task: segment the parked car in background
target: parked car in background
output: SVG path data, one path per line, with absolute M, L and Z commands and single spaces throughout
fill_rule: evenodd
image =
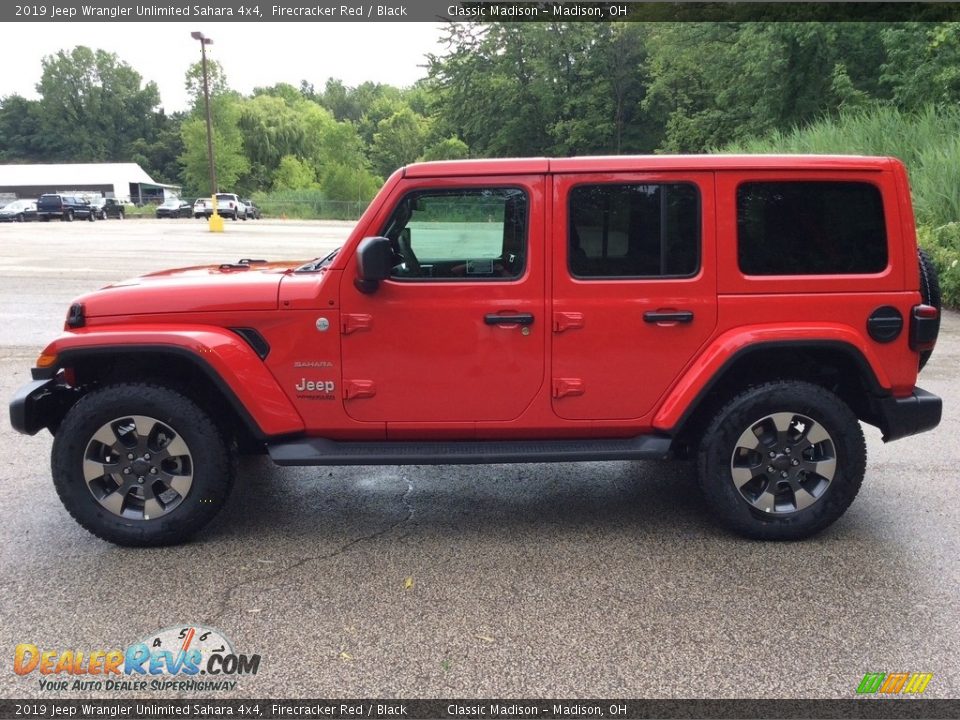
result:
M 37 218 L 42 221 L 48 221 L 52 218 L 58 218 L 62 221 L 70 222 L 76 219 L 95 221 L 97 213 L 93 205 L 85 199 L 77 196 L 54 194 L 44 194 L 37 200 Z
M 241 219 L 246 220 L 247 218 L 245 207 L 243 203 L 236 194 L 228 193 L 219 193 L 216 195 L 217 201 L 217 211 L 220 216 L 231 219 L 235 221 Z M 193 214 L 195 218 L 205 217 L 208 218 L 213 214 L 212 199 L 208 198 L 198 198 L 193 207 Z
M 217 200 L 218 212 L 222 217 L 228 217 L 235 221 L 239 219 L 247 220 L 245 207 L 243 203 L 236 194 L 226 193 L 218 193 L 216 196 Z
M 123 204 L 118 200 L 114 198 L 100 198 L 93 201 L 92 204 L 96 210 L 97 219 L 105 220 L 111 218 L 124 219 L 125 215 L 125 209 Z
M 169 198 L 162 204 L 158 206 L 155 212 L 157 218 L 190 218 L 194 213 L 194 206 L 178 198 Z
M 0 209 L 0 222 L 20 222 L 37 220 L 37 207 L 36 200 L 21 199 L 12 202 Z
M 262 217 L 260 208 L 254 204 L 251 199 L 240 199 L 245 208 L 246 219 L 259 219 Z

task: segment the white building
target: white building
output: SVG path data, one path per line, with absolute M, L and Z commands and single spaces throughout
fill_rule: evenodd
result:
M 181 187 L 156 182 L 136 163 L 72 163 L 68 164 L 18 164 L 0 165 L 0 196 L 12 196 L 18 198 L 35 198 L 44 193 L 56 193 L 111 197 L 140 204 L 152 201 L 161 202 L 171 196 L 178 197 Z

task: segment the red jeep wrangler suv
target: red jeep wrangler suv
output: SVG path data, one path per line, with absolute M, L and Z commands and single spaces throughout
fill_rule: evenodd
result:
M 223 504 L 233 481 L 235 452 L 267 452 L 278 465 L 438 464 L 696 458 L 703 492 L 719 519 L 739 533 L 765 539 L 802 539 L 830 525 L 851 504 L 864 478 L 866 454 L 860 420 L 879 427 L 888 442 L 938 425 L 942 401 L 914 384 L 939 332 L 939 292 L 931 266 L 918 252 L 907 175 L 896 159 L 867 157 L 691 156 L 489 160 L 422 163 L 400 169 L 389 179 L 339 252 L 303 263 L 251 260 L 149 274 L 78 298 L 69 309 L 64 332 L 42 351 L 29 384 L 10 403 L 13 427 L 30 435 L 45 427 L 53 433 L 52 473 L 61 500 L 80 524 L 98 536 L 126 546 L 180 542 L 208 522 Z

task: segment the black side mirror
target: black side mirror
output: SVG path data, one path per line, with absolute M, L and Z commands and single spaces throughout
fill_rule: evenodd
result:
M 359 291 L 365 294 L 373 293 L 378 289 L 380 281 L 389 277 L 393 269 L 394 257 L 391 242 L 387 237 L 368 237 L 361 241 L 356 252 L 357 274 L 355 285 Z

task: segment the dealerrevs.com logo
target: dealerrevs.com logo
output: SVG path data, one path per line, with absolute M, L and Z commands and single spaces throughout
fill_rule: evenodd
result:
M 857 694 L 910 695 L 918 695 L 923 693 L 933 677 L 933 673 L 915 673 L 900 672 L 896 673 L 866 673 L 856 690 Z
M 194 624 L 185 624 L 166 628 L 151 634 L 121 650 L 45 649 L 30 643 L 19 643 L 14 650 L 13 671 L 19 676 L 36 678 L 40 689 L 46 691 L 202 691 L 233 690 L 237 685 L 236 676 L 257 675 L 262 657 L 258 654 L 243 654 L 235 652 L 229 640 L 217 630 Z

